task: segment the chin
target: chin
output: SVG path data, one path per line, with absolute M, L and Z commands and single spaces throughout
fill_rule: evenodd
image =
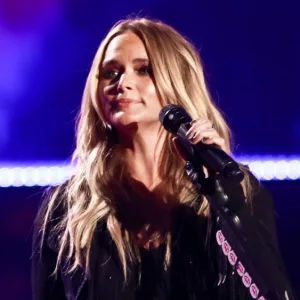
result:
M 129 114 L 125 112 L 119 112 L 115 114 L 112 117 L 112 123 L 117 127 L 122 126 L 126 126 L 126 127 L 137 123 L 142 120 L 141 116 L 139 116 L 135 114 Z
M 137 127 L 146 127 L 144 126 L 151 128 L 149 127 L 160 125 L 158 118 L 153 119 L 140 116 L 125 116 L 125 115 L 120 118 L 114 118 L 113 121 L 114 126 L 121 129 L 122 128 L 130 129 L 130 130 L 134 129 L 135 130 L 139 128 Z

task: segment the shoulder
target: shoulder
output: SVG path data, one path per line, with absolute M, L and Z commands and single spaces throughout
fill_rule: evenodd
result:
M 274 206 L 273 197 L 270 191 L 266 187 L 263 182 L 257 179 L 254 174 L 251 173 L 248 168 L 247 175 L 249 177 L 251 197 L 249 205 L 253 215 L 257 223 L 258 228 L 261 233 L 268 241 L 271 244 L 278 249 L 277 235 L 276 230 L 275 210 Z
M 39 207 L 38 210 L 35 221 L 35 226 L 40 226 L 43 221 L 48 214 L 49 216 L 49 221 L 52 221 L 57 218 L 64 214 L 66 206 L 66 192 L 67 182 L 62 185 L 53 187 L 53 186 L 48 188 L 45 190 Z
M 249 169 L 246 171 L 246 175 L 248 178 L 250 193 L 250 205 L 251 205 L 253 209 L 253 213 L 260 216 L 265 214 L 266 213 L 274 213 L 273 199 L 272 195 L 268 189 L 266 187 L 263 182 L 261 182 Z
M 66 189 L 68 182 L 67 182 L 59 186 L 51 187 L 46 189 L 44 193 L 34 221 L 34 241 L 40 243 L 43 239 L 43 242 L 53 246 L 50 248 L 55 248 L 52 240 L 55 235 L 52 234 L 54 231 L 57 232 L 58 225 L 60 224 L 64 217 L 66 213 L 67 208 L 66 193 Z
M 240 166 L 244 174 L 244 179 L 242 184 L 237 184 L 230 180 L 224 179 L 221 181 L 225 192 L 233 197 L 239 198 L 240 197 L 246 198 L 246 206 L 250 211 L 250 213 L 257 223 L 258 229 L 265 233 L 266 236 L 269 236 L 273 243 L 277 244 L 276 239 L 276 235 L 275 214 L 272 195 L 262 182 L 253 174 L 247 166 Z
M 34 229 L 32 242 L 31 271 L 32 295 L 33 299 L 65 299 L 64 293 L 64 289 L 61 276 L 61 272 L 56 272 L 58 252 L 58 247 L 53 244 L 54 236 L 58 237 L 53 229 L 64 214 L 64 202 L 63 190 L 65 190 L 65 185 L 62 186 L 50 187 L 44 192 L 34 223 Z

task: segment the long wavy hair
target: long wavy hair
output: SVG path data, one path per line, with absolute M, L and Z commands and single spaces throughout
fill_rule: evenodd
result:
M 153 72 L 153 78 L 157 93 L 162 105 L 173 103 L 184 107 L 193 119 L 203 118 L 211 120 L 219 134 L 225 140 L 226 152 L 231 153 L 231 145 L 230 130 L 222 115 L 213 102 L 209 93 L 204 77 L 203 66 L 197 51 L 191 43 L 171 27 L 161 22 L 143 18 L 121 20 L 111 29 L 100 45 L 94 59 L 89 73 L 84 91 L 80 113 L 77 126 L 76 147 L 73 157 L 73 162 L 75 170 L 74 174 L 66 184 L 50 196 L 40 232 L 44 233 L 58 198 L 63 199 L 64 205 L 64 214 L 50 234 L 55 235 L 60 234 L 56 272 L 63 258 L 67 258 L 71 262 L 69 272 L 81 266 L 88 272 L 91 244 L 98 223 L 104 224 L 117 248 L 123 268 L 124 276 L 126 281 L 128 262 L 140 258 L 138 248 L 134 245 L 130 231 L 125 228 L 118 217 L 118 201 L 130 200 L 130 189 L 126 183 L 126 162 L 122 158 L 115 131 L 105 120 L 100 103 L 99 83 L 102 63 L 107 48 L 112 39 L 128 31 L 132 32 L 140 38 L 146 49 Z M 159 175 L 162 180 L 160 185 L 165 195 L 173 196 L 181 203 L 192 206 L 196 205 L 196 194 L 194 188 L 185 174 L 184 165 L 174 148 L 171 134 L 167 133 L 160 157 Z M 199 215 L 207 216 L 209 212 L 209 206 L 207 201 L 204 197 L 196 209 Z M 165 262 L 168 266 L 171 256 L 170 248 L 171 234 L 167 233 Z M 242 184 L 247 198 L 251 199 L 251 189 L 247 173 Z

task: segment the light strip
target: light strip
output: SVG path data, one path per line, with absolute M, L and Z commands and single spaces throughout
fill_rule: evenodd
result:
M 34 186 L 53 186 L 58 185 L 66 181 L 72 175 L 72 167 L 67 164 L 58 164 L 60 163 L 51 165 L 47 164 L 24 166 L 0 165 L 0 187 L 18 187 L 25 186 L 29 187 Z M 250 170 L 256 175 L 258 179 L 265 181 L 274 180 L 300 180 L 300 158 L 292 157 L 293 158 L 281 157 L 264 157 L 245 156 L 241 157 L 235 157 L 236 160 L 244 164 L 249 166 Z
M 42 165 L 38 166 L 22 166 L 0 167 L 0 187 L 8 187 L 10 186 L 15 187 L 28 186 L 26 187 L 37 186 L 53 186 L 58 185 L 66 181 L 70 177 L 72 173 L 72 168 L 68 165 Z
M 247 156 L 249 157 L 240 157 L 236 159 L 244 164 L 249 166 L 250 170 L 255 174 L 257 178 L 264 181 L 277 180 L 300 180 L 300 158 L 294 157 L 286 158 L 288 157 L 253 157 Z

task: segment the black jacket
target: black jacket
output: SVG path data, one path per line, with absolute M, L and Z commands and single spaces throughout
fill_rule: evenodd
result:
M 138 287 L 138 266 L 134 264 L 129 266 L 129 279 L 124 286 L 123 272 L 116 248 L 103 224 L 99 224 L 92 242 L 90 261 L 90 275 L 85 275 L 84 270 L 79 268 L 74 272 L 69 274 L 64 271 L 68 266 L 64 259 L 55 278 L 52 274 L 55 267 L 58 252 L 56 240 L 48 236 L 54 223 L 63 215 L 63 199 L 59 199 L 56 207 L 51 216 L 42 248 L 39 247 L 41 241 L 39 231 L 43 214 L 46 204 L 44 203 L 36 220 L 33 246 L 32 275 L 33 300 L 93 300 L 97 299 L 104 300 L 136 299 Z M 251 299 L 249 293 L 241 283 L 240 278 L 233 273 L 215 241 L 216 222 L 213 216 L 203 219 L 195 214 L 192 209 L 182 206 L 174 215 L 173 241 L 175 241 L 172 245 L 172 261 L 167 279 L 168 283 L 168 299 Z M 266 241 L 277 249 L 273 202 L 271 197 L 267 190 L 260 185 L 252 201 L 253 211 L 253 217 L 256 221 L 258 228 L 264 231 Z M 139 299 L 161 299 L 153 294 L 156 290 L 156 283 L 162 279 L 156 275 L 144 280 L 154 281 L 146 283 Z M 222 272 L 227 275 L 225 281 L 217 286 L 218 277 Z M 211 230 L 210 241 L 206 245 L 208 222 L 211 222 L 210 226 Z M 283 286 L 287 286 L 287 279 L 283 278 Z M 275 263 L 283 265 L 279 257 Z

